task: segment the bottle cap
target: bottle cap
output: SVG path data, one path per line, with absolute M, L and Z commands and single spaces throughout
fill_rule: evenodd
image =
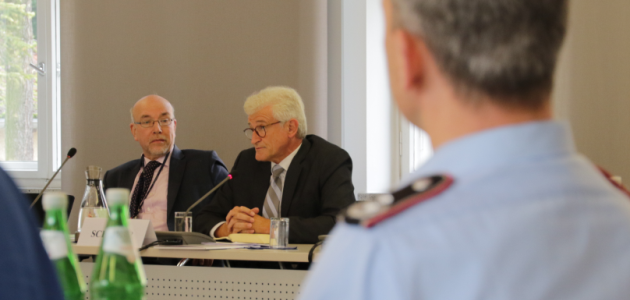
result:
M 68 201 L 67 196 L 64 192 L 45 192 L 43 196 L 42 202 L 43 210 L 58 209 L 66 209 Z
M 107 203 L 110 205 L 127 205 L 129 200 L 129 190 L 125 188 L 110 188 L 106 190 L 106 195 Z

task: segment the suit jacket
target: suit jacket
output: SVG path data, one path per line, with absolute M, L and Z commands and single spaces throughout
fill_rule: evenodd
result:
M 167 225 L 170 231 L 174 230 L 174 212 L 179 211 L 185 211 L 196 201 L 204 195 L 228 175 L 227 169 L 222 161 L 214 151 L 190 150 L 180 150 L 175 145 L 170 158 L 169 173 L 169 179 L 167 193 Z M 121 165 L 106 172 L 104 176 L 104 188 L 120 187 L 132 189 L 136 177 L 141 168 L 142 164 L 141 159 L 136 159 Z M 199 212 L 205 205 L 211 202 L 213 196 L 212 194 L 193 209 L 193 225 Z
M 301 147 L 291 163 L 286 175 L 281 202 L 281 217 L 289 217 L 289 243 L 314 243 L 318 241 L 318 235 L 327 234 L 335 224 L 336 217 L 340 210 L 355 202 L 354 189 L 351 179 L 352 171 L 352 161 L 347 152 L 315 135 L 308 135 L 303 139 Z M 214 200 L 203 209 L 193 223 L 195 231 L 207 234 L 218 223 L 224 221 L 229 211 L 235 206 L 258 207 L 261 215 L 267 191 L 270 185 L 271 162 L 260 162 L 255 159 L 255 149 L 251 148 L 241 152 L 235 161 L 232 171 L 233 178 L 220 188 Z
M 5 229 L 0 231 L 0 283 L 1 299 L 40 299 L 61 300 L 65 299 L 57 276 L 57 271 L 51 262 L 44 247 L 38 226 L 34 215 L 27 204 L 29 203 L 8 175 L 0 167 L 0 226 Z

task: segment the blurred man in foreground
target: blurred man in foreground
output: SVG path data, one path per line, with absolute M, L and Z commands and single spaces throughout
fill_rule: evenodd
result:
M 0 233 L 0 280 L 1 299 L 23 299 L 32 300 L 41 299 L 60 300 L 64 298 L 61 288 L 58 282 L 56 272 L 51 263 L 40 238 L 39 232 L 34 218 L 27 205 L 23 195 L 4 171 L 0 168 L 0 225 L 2 229 Z
M 567 0 L 385 0 L 386 40 L 391 90 L 398 106 L 407 119 L 429 133 L 435 149 L 435 155 L 411 177 L 392 199 L 382 198 L 380 202 L 355 204 L 342 216 L 347 221 L 334 229 L 302 290 L 302 299 L 585 299 L 627 299 L 630 289 L 630 199 L 603 176 L 593 164 L 577 153 L 567 125 L 553 121 L 550 98 L 554 68 L 566 28 Z

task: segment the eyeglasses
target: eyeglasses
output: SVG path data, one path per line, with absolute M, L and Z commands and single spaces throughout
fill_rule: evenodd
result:
M 156 122 L 162 127 L 171 125 L 172 121 L 176 119 L 166 118 L 165 119 L 153 120 L 145 120 L 138 122 L 134 122 L 134 124 L 137 124 L 144 128 L 149 128 L 153 127 L 155 122 Z
M 253 137 L 253 133 L 256 132 L 256 133 L 260 138 L 264 138 L 266 136 L 266 132 L 265 128 L 269 126 L 281 123 L 281 121 L 277 121 L 277 122 L 266 125 L 265 126 L 261 125 L 257 126 L 254 128 L 247 128 L 243 130 L 243 131 L 248 139 L 250 139 Z

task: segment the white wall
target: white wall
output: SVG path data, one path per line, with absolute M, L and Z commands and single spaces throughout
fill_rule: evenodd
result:
M 630 182 L 630 33 L 630 17 L 630 0 L 571 0 L 570 6 L 569 33 L 561 55 L 561 61 L 556 78 L 556 89 L 554 95 L 556 115 L 559 119 L 570 121 L 575 138 L 578 150 L 587 156 L 595 163 L 622 177 L 626 183 Z
M 366 193 L 381 193 L 389 190 L 395 178 L 397 158 L 392 156 L 397 152 L 396 124 L 393 117 L 392 104 L 389 96 L 383 39 L 384 32 L 380 0 L 329 0 L 329 34 L 328 38 L 329 58 L 328 82 L 329 92 L 329 136 L 331 141 L 336 143 L 348 151 L 353 161 L 353 182 L 357 196 Z
M 398 169 L 397 163 L 399 134 L 394 113 L 396 109 L 390 95 L 386 56 L 384 43 L 385 31 L 385 23 L 381 0 L 366 0 L 366 14 L 367 18 L 366 27 L 366 82 L 366 101 L 367 107 L 366 115 L 367 163 L 367 193 L 380 193 L 390 191 L 393 183 L 399 179 L 394 174 Z

